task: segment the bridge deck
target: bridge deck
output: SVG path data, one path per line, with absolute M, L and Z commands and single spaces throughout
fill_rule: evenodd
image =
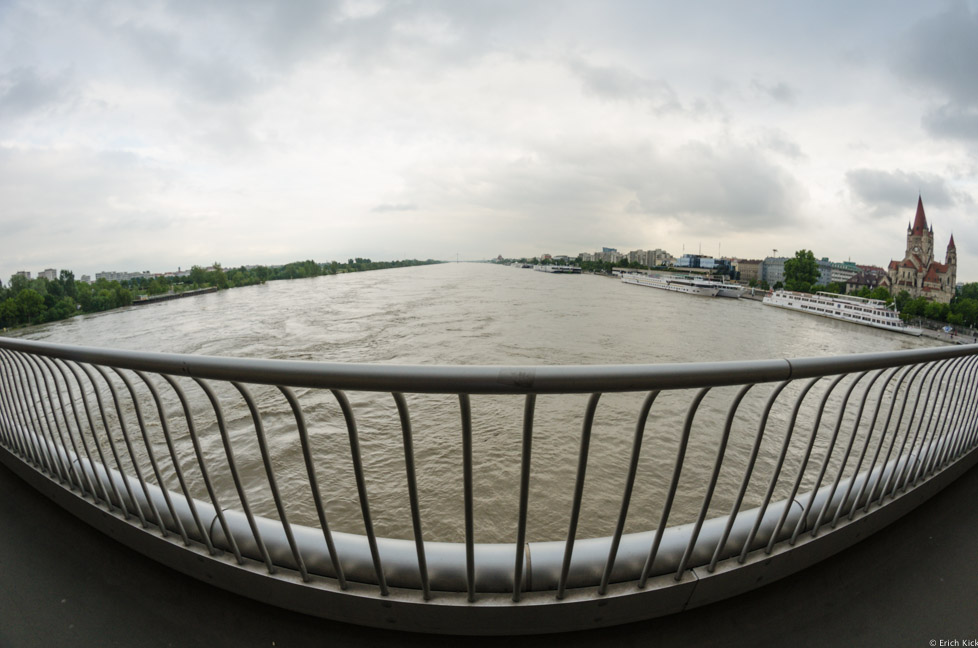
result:
M 256 646 L 459 645 L 459 638 L 385 632 L 302 616 L 238 597 L 172 571 L 119 544 L 71 517 L 0 465 L 0 646 L 12 648 L 32 646 L 183 646 L 210 645 Z M 534 638 L 543 645 L 831 646 L 932 646 L 944 641 L 975 641 L 978 635 L 978 471 L 974 469 L 937 496 L 884 531 L 810 569 L 740 597 L 675 616 L 601 630 Z M 464 639 L 466 645 L 504 643 L 499 639 Z

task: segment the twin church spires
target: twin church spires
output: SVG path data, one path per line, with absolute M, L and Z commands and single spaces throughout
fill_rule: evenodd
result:
M 933 226 L 928 227 L 921 196 L 918 196 L 917 210 L 912 225 L 908 225 L 906 250 L 903 261 L 891 260 L 887 270 L 887 275 L 880 284 L 887 287 L 894 296 L 904 289 L 914 298 L 921 296 L 933 301 L 948 303 L 955 294 L 957 257 L 956 248 L 952 234 L 948 244 L 944 263 L 937 262 L 934 257 L 934 237 Z

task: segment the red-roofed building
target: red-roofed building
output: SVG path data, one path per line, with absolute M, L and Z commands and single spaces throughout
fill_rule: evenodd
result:
M 934 259 L 934 238 L 933 227 L 928 228 L 922 200 L 919 196 L 917 208 L 913 224 L 908 226 L 905 256 L 902 261 L 891 260 L 880 285 L 888 288 L 891 294 L 895 295 L 905 290 L 914 298 L 921 296 L 936 302 L 949 303 L 955 293 L 956 277 L 956 248 L 952 234 L 947 248 L 945 264 Z

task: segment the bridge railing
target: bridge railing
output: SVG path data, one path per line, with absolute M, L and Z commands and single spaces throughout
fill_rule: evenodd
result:
M 66 508 L 152 557 L 214 584 L 284 607 L 359 623 L 443 632 L 520 633 L 602 626 L 665 614 L 736 594 L 811 564 L 876 530 L 920 503 L 975 462 L 978 346 L 962 346 L 826 358 L 642 366 L 430 367 L 233 359 L 92 349 L 4 338 L 0 340 L 0 459 Z M 536 415 L 541 398 L 584 396 L 542 411 L 562 418 L 555 433 Z M 611 423 L 600 424 L 599 403 L 633 394 L 610 409 Z M 498 487 L 509 506 L 484 505 Z M 475 541 L 486 526 L 498 529 L 492 543 Z M 557 522 L 537 525 L 533 513 Z

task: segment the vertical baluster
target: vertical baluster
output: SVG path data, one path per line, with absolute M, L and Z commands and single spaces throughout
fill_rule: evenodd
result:
M 430 600 L 430 589 L 425 554 L 420 512 L 420 507 L 416 481 L 411 423 L 407 403 L 402 393 L 398 392 L 392 392 L 398 411 L 401 425 L 407 482 L 418 564 L 424 600 Z
M 656 557 L 669 517 L 681 474 L 694 416 L 701 402 L 711 388 L 707 387 L 700 390 L 694 398 L 687 413 L 682 435 L 674 464 L 673 473 L 669 489 L 652 545 L 637 586 L 641 589 L 645 587 Z
M 872 501 L 876 491 L 876 487 L 880 485 L 880 491 L 878 503 L 883 505 L 883 496 L 900 462 L 900 456 L 910 434 L 910 428 L 913 421 L 913 412 L 911 412 L 910 419 L 907 423 L 907 430 L 903 436 L 903 440 L 894 462 L 893 468 L 886 477 L 886 482 L 883 481 L 883 475 L 893 453 L 897 438 L 900 434 L 900 428 L 903 423 L 903 416 L 907 409 L 907 403 L 910 399 L 910 392 L 917 377 L 923 369 L 925 365 L 918 365 L 907 383 L 907 388 L 903 395 L 903 401 L 900 405 L 900 412 L 893 430 L 893 435 L 890 441 L 890 447 L 886 449 L 886 454 L 881 465 L 879 476 L 869 491 L 869 495 L 866 499 L 866 512 L 869 513 L 869 506 Z M 874 458 L 873 467 L 877 466 Z M 870 476 L 874 470 L 870 468 Z M 897 394 L 894 390 L 894 399 Z M 886 432 L 885 425 L 882 431 Z M 906 370 L 910 372 L 910 366 Z M 916 394 L 920 394 L 919 388 Z
M 911 438 L 911 434 L 924 387 L 924 384 L 937 366 L 935 362 L 920 365 L 921 369 L 927 368 L 920 376 L 920 381 L 917 386 L 917 394 L 907 424 L 907 429 L 896 457 L 896 462 L 880 493 L 879 502 L 881 506 L 887 494 L 894 495 L 899 482 L 900 476 L 910 466 L 913 447 L 916 441 L 916 434 Z M 905 459 L 903 469 L 898 471 L 901 458 Z M 917 431 L 919 432 L 920 424 L 918 420 Z M 913 381 L 918 377 L 915 373 Z M 889 489 L 892 483 L 892 490 Z
M 118 369 L 113 367 L 113 371 L 122 379 L 130 395 L 148 459 L 167 508 L 179 534 L 182 538 L 185 544 L 189 545 L 189 540 L 180 518 L 176 513 L 171 500 L 168 488 L 164 480 L 154 453 L 138 396 L 131 381 L 127 375 Z M 157 510 L 157 519 L 162 531 L 166 531 L 165 523 Z
M 269 486 L 285 533 L 292 553 L 303 581 L 308 581 L 309 578 L 304 561 L 298 549 L 287 517 L 287 513 L 277 485 L 261 417 L 253 398 L 245 386 L 240 383 L 232 381 L 231 383 L 243 397 L 251 414 Z
M 301 406 L 293 392 L 288 387 L 278 386 L 279 391 L 285 396 L 292 409 L 298 431 L 309 483 L 323 534 L 329 552 L 332 565 L 341 589 L 346 590 L 348 587 L 328 523 L 317 480 L 316 473 L 303 412 Z
M 582 429 L 578 465 L 567 539 L 559 578 L 556 598 L 559 600 L 564 598 L 566 583 L 569 572 L 579 518 L 588 458 L 590 438 L 596 409 L 601 393 L 593 393 L 589 398 Z
M 789 424 L 786 431 L 778 461 L 769 481 L 768 487 L 752 528 L 743 546 L 739 559 L 740 564 L 745 561 L 771 500 L 782 470 L 793 433 L 800 407 L 808 393 L 821 378 L 817 377 L 811 379 L 802 389 L 795 402 Z M 774 542 L 773 538 L 766 551 L 770 552 Z M 791 503 L 786 501 L 786 510 Z
M 647 395 L 640 410 L 633 441 L 628 471 L 621 505 L 615 530 L 610 547 L 599 590 L 599 595 L 605 595 L 616 559 L 621 538 L 623 534 L 637 471 L 646 423 L 651 409 L 660 391 L 655 389 Z
M 935 399 L 921 445 L 922 451 L 913 482 L 915 488 L 920 480 L 929 474 L 930 470 L 931 459 L 935 454 L 939 434 L 943 426 L 944 416 L 944 406 L 949 388 L 948 383 L 944 383 L 946 378 L 949 382 L 956 368 L 957 359 L 949 361 L 937 380 L 939 393 L 935 395 Z M 941 414 L 934 423 L 934 416 L 939 410 Z
M 970 395 L 970 404 L 964 416 L 963 426 L 966 432 L 964 436 L 961 449 L 958 451 L 962 453 L 973 448 L 975 434 L 978 429 L 975 424 L 975 413 L 978 408 L 978 391 L 975 387 L 976 382 L 975 377 L 971 377 L 965 388 Z
M 3 378 L 2 386 L 7 412 L 7 417 L 10 423 L 9 441 L 16 453 L 26 461 L 30 461 L 27 443 L 24 439 L 25 427 L 23 421 L 22 406 L 18 404 L 19 396 L 15 393 L 14 370 L 12 366 L 12 361 L 6 349 L 0 348 L 0 357 L 3 361 L 0 365 L 0 374 Z
M 780 394 L 791 381 L 786 380 L 778 384 L 769 397 L 760 420 L 752 449 L 738 493 L 729 515 L 723 532 L 719 540 L 710 563 L 706 570 L 711 573 L 714 571 L 720 555 L 728 539 L 734 522 L 738 514 L 751 478 L 764 434 L 770 412 L 776 400 Z
M 853 425 L 846 448 L 838 468 L 836 476 L 814 525 L 811 532 L 813 538 L 817 536 L 824 518 L 828 512 L 840 484 L 853 447 L 868 397 L 875 383 L 882 376 L 882 371 L 876 371 L 864 390 L 857 412 L 854 418 Z M 840 501 L 837 511 L 841 510 L 845 502 L 845 498 Z
M 129 435 L 117 389 L 113 383 L 107 371 L 99 365 L 95 365 L 94 369 L 100 374 L 107 385 L 111 395 L 120 427 L 120 431 L 129 455 L 130 460 L 148 506 L 163 537 L 168 537 L 168 532 L 153 499 L 150 495 L 148 487 L 141 470 Z M 141 520 L 145 526 L 145 519 L 138 501 L 134 497 L 132 501 L 139 514 Z M 120 471 L 126 480 L 125 473 L 120 468 Z
M 71 473 L 75 475 L 77 487 L 81 493 L 85 494 L 85 488 L 76 468 L 71 462 L 66 459 L 68 472 L 61 472 L 61 456 L 56 449 L 57 445 L 54 441 L 50 419 L 41 394 L 41 382 L 37 374 L 37 369 L 33 365 L 33 357 L 26 354 L 18 354 L 14 360 L 20 364 L 22 371 L 22 382 L 26 382 L 25 394 L 31 414 L 28 419 L 37 425 L 32 425 L 33 434 L 31 438 L 34 449 L 39 461 L 38 465 L 49 474 L 53 475 L 62 474 L 70 481 Z M 41 413 L 37 414 L 40 406 Z
M 471 603 L 475 601 L 474 532 L 473 474 L 472 420 L 470 399 L 468 394 L 459 394 L 459 402 L 462 430 L 463 462 L 463 477 L 465 524 L 466 565 L 466 577 L 468 600 Z
M 31 465 L 41 467 L 40 459 L 35 453 L 30 436 L 32 432 L 33 422 L 28 423 L 27 405 L 23 392 L 23 382 L 22 369 L 17 358 L 13 352 L 9 352 L 5 349 L 0 349 L 8 363 L 4 365 L 4 370 L 8 375 L 7 381 L 11 388 L 12 408 L 20 421 L 15 421 L 17 425 L 17 437 L 21 457 Z M 65 477 L 59 474 L 55 476 L 60 480 L 65 481 Z
M 516 547 L 516 553 L 514 569 L 513 602 L 519 602 L 521 597 L 523 570 L 523 564 L 525 549 L 526 529 L 532 444 L 532 433 L 534 417 L 536 394 L 527 394 L 525 399 L 521 458 L 520 493 Z
M 91 433 L 94 447 L 95 447 L 101 464 L 105 470 L 106 480 L 111 488 L 118 506 L 123 512 L 127 520 L 129 515 L 122 497 L 110 473 L 111 467 L 107 461 L 96 433 L 96 428 L 88 398 L 76 365 L 67 361 L 60 360 L 71 372 L 79 389 L 82 398 L 83 406 Z M 97 391 L 96 386 L 90 380 L 90 385 Z M 113 503 L 106 493 L 110 505 Z
M 940 377 L 944 372 L 948 364 L 946 359 L 933 364 L 931 370 L 938 369 L 935 373 L 928 375 L 929 380 L 926 397 L 924 398 L 923 405 L 916 429 L 908 451 L 908 459 L 900 477 L 894 485 L 893 493 L 895 497 L 897 490 L 905 490 L 912 476 L 920 464 L 920 455 L 923 450 L 928 428 L 936 406 L 936 402 L 932 401 L 931 396 L 935 383 L 939 383 Z M 912 463 L 910 459 L 914 457 L 916 452 L 916 461 Z M 930 410 L 930 418 L 928 418 L 928 406 Z M 920 438 L 920 445 L 916 443 Z
M 810 492 L 808 501 L 789 541 L 789 545 L 794 545 L 799 534 L 806 524 L 822 482 L 831 460 L 851 394 L 856 386 L 868 373 L 864 371 L 857 376 L 847 389 L 840 405 L 839 411 L 833 431 L 821 465 L 817 479 Z
M 143 528 L 147 528 L 147 522 L 133 490 L 130 478 L 122 466 L 120 455 L 113 439 L 109 422 L 105 409 L 105 405 L 92 368 L 81 363 L 80 367 L 85 373 L 93 387 L 102 423 L 110 449 L 116 464 L 116 468 L 125 487 L 132 507 L 138 517 Z M 104 371 L 99 369 L 99 375 L 101 375 L 114 399 L 116 398 L 115 392 Z M 124 502 L 120 502 L 125 519 L 129 520 L 129 511 Z M 122 426 L 122 420 L 119 425 Z
M 243 564 L 243 560 L 236 542 L 228 527 L 221 505 L 216 494 L 207 469 L 192 413 L 184 391 L 174 379 L 166 374 L 162 374 L 163 379 L 168 383 L 176 394 L 181 403 L 187 424 L 189 437 L 192 443 L 202 479 L 221 527 L 230 545 L 238 563 Z M 210 532 L 202 529 L 204 540 L 210 553 L 214 556 L 217 552 L 213 545 Z
M 826 390 L 820 402 L 804 456 L 790 494 L 786 499 L 786 504 L 772 534 L 766 549 L 766 553 L 770 554 L 790 511 L 791 506 L 803 480 L 814 446 L 828 399 L 836 387 L 846 374 L 840 374 L 832 382 Z M 797 532 L 798 524 L 793 532 L 790 544 L 793 544 Z M 799 524 L 803 523 L 804 515 L 799 518 Z M 794 425 L 794 415 L 791 423 Z
M 832 521 L 832 528 L 836 526 L 843 508 L 851 495 L 875 431 L 875 427 L 886 390 L 899 368 L 893 368 L 886 377 L 881 386 L 872 418 L 866 431 L 866 435 L 852 477 L 849 481 L 846 491 Z M 861 495 L 869 478 L 869 474 L 863 482 L 859 491 L 854 498 L 847 519 L 852 520 Z
M 912 366 L 906 366 L 902 372 L 891 394 L 887 415 L 881 430 L 881 435 L 872 460 L 866 471 L 866 477 L 856 496 L 856 503 L 860 501 L 864 493 L 866 493 L 866 501 L 864 512 L 868 512 L 871 504 L 876 486 L 882 481 L 882 477 L 885 470 L 886 460 L 882 464 L 878 476 L 867 491 L 866 486 L 870 483 L 884 444 L 887 438 L 887 434 L 894 409 L 902 386 L 904 381 L 910 373 Z M 898 434 L 900 419 L 902 419 L 903 407 L 901 407 L 901 414 L 890 440 L 890 445 L 886 455 L 887 460 Z M 906 392 L 902 401 L 905 407 L 907 397 Z M 850 513 L 850 520 L 852 518 L 855 508 Z
M 959 377 L 964 359 L 960 358 L 954 360 L 954 367 L 949 373 L 947 379 L 947 386 L 942 396 L 940 408 L 941 410 L 940 425 L 931 445 L 927 473 L 936 472 L 940 465 L 940 459 L 953 426 L 954 411 L 957 400 L 958 390 L 955 389 L 955 384 Z
M 24 363 L 33 374 L 34 380 L 30 382 L 32 403 L 42 411 L 38 416 L 40 439 L 44 453 L 54 470 L 61 470 L 58 466 L 66 465 L 75 475 L 79 489 L 83 496 L 94 492 L 86 474 L 80 468 L 80 463 L 74 463 L 68 455 L 68 447 L 57 419 L 48 376 L 37 358 L 29 354 L 24 354 Z M 75 452 L 76 461 L 81 457 L 69 433 Z M 42 385 L 47 394 L 47 400 L 42 392 Z M 60 443 L 55 438 L 55 430 Z M 44 434 L 45 427 L 48 432 Z
M 754 384 L 748 384 L 741 387 L 728 410 L 723 432 L 717 451 L 713 469 L 705 496 L 685 550 L 676 572 L 675 581 L 680 581 L 693 552 L 708 511 L 722 465 L 734 418 L 737 411 L 743 399 Z
M 146 374 L 140 371 L 133 371 L 146 386 L 150 392 L 157 409 L 162 431 L 170 458 L 171 464 L 192 517 L 200 537 L 206 538 L 207 534 L 199 517 L 194 500 L 189 491 L 173 442 L 168 421 L 168 417 L 156 386 L 150 381 Z M 181 521 L 174 515 L 181 533 L 185 545 L 189 546 L 190 540 Z
M 367 494 L 366 485 L 360 449 L 357 427 L 351 405 L 345 393 L 341 390 L 331 389 L 332 394 L 340 406 L 346 423 L 354 470 L 361 507 L 361 511 L 373 563 L 381 595 L 386 597 L 389 593 L 373 526 Z
M 193 378 L 195 382 L 203 391 L 212 405 L 231 475 L 241 504 L 256 544 L 265 563 L 267 571 L 271 574 L 275 574 L 275 569 L 257 526 L 236 466 L 235 458 L 220 401 L 208 383 L 201 379 Z M 229 533 L 226 531 L 230 542 L 235 545 Z
M 940 460 L 940 466 L 946 466 L 949 461 L 956 456 L 957 449 L 964 434 L 962 427 L 962 419 L 964 412 L 968 407 L 971 394 L 966 392 L 962 385 L 971 383 L 975 368 L 975 357 L 965 359 L 964 377 L 958 379 L 958 385 L 955 391 L 957 396 L 952 419 L 950 436 Z
M 91 477 L 90 481 L 99 486 L 107 509 L 111 509 L 111 501 L 106 486 L 99 478 L 95 461 L 85 438 L 84 429 L 79 416 L 74 396 L 67 373 L 62 365 L 61 361 L 57 362 L 47 358 L 43 359 L 48 365 L 56 367 L 61 375 L 67 392 L 80 443 L 91 468 Z M 69 438 L 72 438 L 72 444 L 78 458 L 77 448 L 71 434 L 71 426 L 67 418 L 65 405 L 62 399 L 60 389 L 57 389 L 57 382 L 55 381 L 56 389 L 60 406 Z M 93 497 L 97 498 L 97 489 L 93 487 Z

